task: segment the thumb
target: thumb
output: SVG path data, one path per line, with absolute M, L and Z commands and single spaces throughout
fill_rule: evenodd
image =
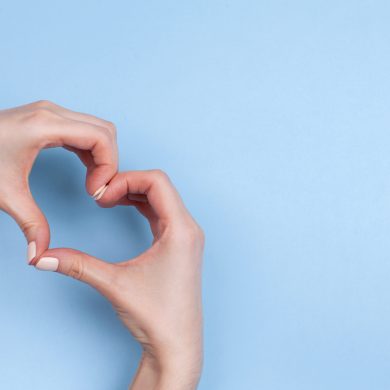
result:
M 104 295 L 108 297 L 112 290 L 116 267 L 115 264 L 109 263 L 98 259 L 83 252 L 71 249 L 62 248 L 48 250 L 33 264 L 37 269 L 45 271 L 54 271 L 84 282 L 95 288 Z
M 27 258 L 27 262 L 30 263 L 38 256 L 44 252 L 48 248 L 50 241 L 50 229 L 46 218 L 34 200 L 30 191 L 27 189 L 11 197 L 4 209 L 17 223 L 23 232 L 26 238 L 28 243 Z

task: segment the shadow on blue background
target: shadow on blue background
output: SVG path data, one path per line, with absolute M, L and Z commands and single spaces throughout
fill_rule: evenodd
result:
M 49 219 L 50 225 L 55 227 L 57 223 L 61 226 L 61 230 L 69 229 L 68 233 L 62 233 L 61 240 L 63 247 L 66 239 L 74 239 L 74 226 L 89 226 L 82 230 L 83 237 L 77 237 L 77 244 L 81 238 L 85 241 L 85 251 L 93 251 L 97 242 L 103 247 L 100 255 L 106 260 L 125 260 L 135 256 L 147 248 L 151 242 L 151 234 L 149 230 L 147 221 L 132 207 L 118 206 L 111 209 L 100 208 L 89 198 L 84 185 L 85 177 L 81 163 L 75 155 L 64 150 L 46 150 L 41 153 L 34 166 L 30 179 L 30 184 L 34 197 Z M 126 251 L 122 250 L 124 242 L 129 244 Z M 53 227 L 53 237 L 56 238 L 56 233 Z M 68 245 L 72 245 L 70 240 Z
M 30 184 L 35 198 L 44 210 L 52 229 L 52 245 L 57 242 L 63 246 L 75 247 L 108 261 L 118 261 L 127 259 L 135 256 L 151 244 L 150 232 L 140 216 L 130 208 L 118 207 L 109 210 L 101 209 L 89 198 L 83 185 L 84 178 L 76 157 L 63 150 L 51 150 L 42 152 L 35 164 L 30 179 Z M 137 367 L 141 349 L 129 335 L 127 330 L 119 322 L 109 303 L 89 286 L 83 286 L 78 282 L 70 280 L 61 281 L 61 275 L 54 275 L 55 280 L 59 276 L 55 290 L 55 300 L 58 307 L 71 308 L 70 313 L 76 322 L 84 322 L 85 330 L 98 334 L 102 333 L 111 337 L 110 343 L 126 346 L 127 354 L 123 357 L 121 373 L 116 378 L 108 379 L 100 384 L 101 388 L 123 389 L 127 387 Z M 128 245 L 128 251 L 116 249 L 122 247 L 125 241 Z M 86 362 L 87 371 L 96 371 Z M 58 328 L 58 337 L 65 337 L 62 331 Z M 84 248 L 80 248 L 80 242 L 85 242 Z M 60 230 L 61 234 L 56 233 L 56 227 Z

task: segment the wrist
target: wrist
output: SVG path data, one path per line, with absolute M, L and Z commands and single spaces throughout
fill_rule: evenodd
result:
M 172 359 L 159 362 L 159 366 L 158 370 L 159 374 L 159 380 L 157 388 L 159 390 L 196 390 L 201 375 L 202 367 L 202 356 L 179 356 Z
M 130 388 L 132 390 L 139 390 L 143 389 L 154 390 L 196 390 L 201 375 L 203 359 L 201 354 L 192 354 L 187 353 L 161 358 L 157 358 L 148 352 L 144 352 L 140 364 L 137 374 Z

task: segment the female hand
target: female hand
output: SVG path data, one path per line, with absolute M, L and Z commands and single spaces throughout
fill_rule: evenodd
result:
M 46 148 L 62 146 L 76 153 L 87 168 L 86 186 L 88 193 L 97 197 L 104 191 L 104 187 L 117 172 L 117 151 L 115 129 L 114 124 L 90 115 L 74 112 L 47 101 L 40 101 L 12 109 L 0 110 L 0 208 L 12 216 L 20 226 L 28 241 L 28 262 L 32 261 L 35 257 L 40 255 L 48 248 L 50 239 L 50 231 L 45 217 L 35 202 L 29 188 L 28 178 L 34 162 L 40 150 Z
M 152 246 L 145 252 L 134 259 L 118 263 L 108 263 L 77 251 L 69 249 L 51 249 L 45 252 L 42 257 L 33 262 L 38 269 L 56 271 L 87 283 L 98 290 L 110 301 L 123 322 L 143 347 L 143 355 L 138 372 L 130 389 L 137 390 L 153 389 L 166 390 L 191 390 L 196 388 L 202 365 L 202 325 L 201 274 L 204 240 L 203 231 L 189 214 L 167 175 L 158 170 L 121 172 L 113 178 L 99 204 L 104 207 L 111 207 L 117 205 L 133 205 L 148 219 L 154 238 Z

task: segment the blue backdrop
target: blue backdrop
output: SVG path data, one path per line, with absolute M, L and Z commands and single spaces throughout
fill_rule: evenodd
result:
M 205 364 L 200 390 L 372 390 L 390 389 L 390 238 L 390 24 L 389 1 L 284 1 L 210 0 L 188 1 L 33 1 L 0 2 L 0 107 L 9 107 L 45 98 L 75 110 L 88 112 L 113 121 L 118 126 L 121 170 L 159 168 L 169 173 L 192 213 L 204 227 L 207 237 L 204 268 Z M 0 389 L 117 390 L 126 389 L 136 369 L 141 350 L 115 316 L 109 304 L 91 288 L 57 274 L 39 272 L 25 265 L 25 239 L 9 216 L 0 215 L 1 242 L 0 303 Z M 133 209 L 99 209 L 84 191 L 84 169 L 75 157 L 62 149 L 42 152 L 31 175 L 31 186 L 52 227 L 52 246 L 71 246 L 111 261 L 122 260 L 141 252 L 152 240 L 145 222 Z

